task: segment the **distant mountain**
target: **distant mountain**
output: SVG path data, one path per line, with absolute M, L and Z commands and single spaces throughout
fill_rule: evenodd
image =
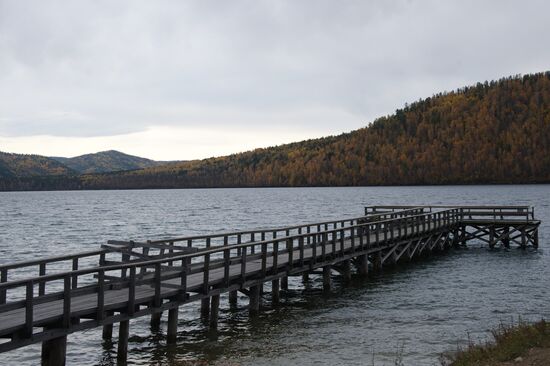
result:
M 81 174 L 106 173 L 110 172 L 134 170 L 157 166 L 161 164 L 170 164 L 167 162 L 159 162 L 111 150 L 92 154 L 88 154 L 72 158 L 56 157 L 49 157 L 31 154 L 20 154 L 0 152 L 0 178 L 14 178 L 35 177 L 44 176 L 48 177 L 57 176 L 73 176 Z
M 51 157 L 60 162 L 71 169 L 82 174 L 101 173 L 141 169 L 156 166 L 161 164 L 164 162 L 159 162 L 148 159 L 130 155 L 114 150 L 110 150 L 101 152 L 83 155 L 71 158 L 57 157 Z
M 56 160 L 44 156 L 36 155 L 19 154 L 0 152 L 0 178 L 28 177 L 45 176 L 52 176 L 73 175 L 78 173 Z

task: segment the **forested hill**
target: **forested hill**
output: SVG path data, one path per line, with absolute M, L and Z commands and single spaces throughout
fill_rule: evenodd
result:
M 63 179 L 4 179 L 0 181 L 0 189 L 105 189 L 130 188 L 222 187 L 388 185 L 423 184 L 520 183 L 550 182 L 550 72 L 506 78 L 498 81 L 488 82 L 431 97 L 406 106 L 390 116 L 379 118 L 367 127 L 342 135 L 306 141 L 221 157 L 126 172 L 85 175 Z
M 96 153 L 82 155 L 70 158 L 58 157 L 53 157 L 53 159 L 57 160 L 72 169 L 80 173 L 100 173 L 118 171 L 140 169 L 159 165 L 159 162 L 148 159 L 126 154 L 115 150 L 109 150 Z
M 83 155 L 71 158 L 53 157 L 49 157 L 32 154 L 19 154 L 0 152 L 0 179 L 10 179 L 10 183 L 16 187 L 18 179 L 32 177 L 29 181 L 36 179 L 42 181 L 63 181 L 65 176 L 75 176 L 81 174 L 103 172 L 108 172 L 139 169 L 147 167 L 156 166 L 164 163 L 122 153 L 114 150 Z M 4 184 L 0 182 L 0 187 Z
M 4 179 L 18 177 L 41 176 L 48 175 L 72 175 L 77 173 L 60 162 L 53 159 L 39 155 L 23 154 L 16 154 L 0 152 L 0 179 Z

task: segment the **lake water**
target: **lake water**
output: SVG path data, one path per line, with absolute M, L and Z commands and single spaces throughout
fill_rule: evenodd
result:
M 446 186 L 397 187 L 154 190 L 138 191 L 101 191 L 0 193 L 0 263 L 30 259 L 38 255 L 45 256 L 95 249 L 110 239 L 142 240 L 234 230 L 275 227 L 362 215 L 364 205 L 389 204 L 466 204 L 534 205 L 536 216 L 543 221 L 539 230 L 540 248 L 539 252 L 505 251 L 489 252 L 483 248 L 455 251 L 430 259 L 401 266 L 369 279 L 354 278 L 351 284 L 345 285 L 335 278 L 335 289 L 331 295 L 323 295 L 321 280 L 314 275 L 305 286 L 299 278 L 290 278 L 288 294 L 282 296 L 282 305 L 272 309 L 266 297 L 260 317 L 252 320 L 248 318 L 246 297 L 239 298 L 239 309 L 230 312 L 226 297 L 222 297 L 218 332 L 212 333 L 199 320 L 199 302 L 180 308 L 178 346 L 165 347 L 166 317 L 161 331 L 151 332 L 147 317 L 130 322 L 129 365 L 193 365 L 197 364 L 252 365 L 394 365 L 397 358 L 402 358 L 403 365 L 437 365 L 440 354 L 466 344 L 468 339 L 483 340 L 489 338 L 488 331 L 503 322 L 550 318 L 550 256 L 546 251 L 550 235 L 550 185 Z M 67 365 L 116 365 L 116 343 L 102 343 L 100 328 L 68 336 Z M 0 355 L 0 365 L 39 365 L 40 345 L 34 345 Z

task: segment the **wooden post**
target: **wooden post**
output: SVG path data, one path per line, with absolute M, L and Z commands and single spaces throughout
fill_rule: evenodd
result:
M 367 276 L 368 274 L 368 256 L 366 254 L 359 256 L 357 259 L 357 267 L 359 274 L 363 276 Z
M 306 272 L 304 273 L 303 273 L 302 277 L 302 281 L 304 282 L 308 282 L 309 280 L 309 274 L 310 273 Z
M 351 279 L 351 265 L 350 260 L 346 260 L 342 262 L 342 273 L 345 281 L 350 281 Z
M 259 287 L 260 286 L 256 285 L 249 288 L 249 311 L 250 315 L 257 315 L 259 312 L 260 298 L 260 294 Z
M 280 286 L 282 290 L 287 291 L 288 289 L 288 277 L 282 277 L 281 280 L 281 284 Z
M 538 249 L 539 244 L 538 231 L 538 227 L 534 230 L 533 235 L 533 245 L 535 249 Z
M 236 290 L 234 290 L 229 292 L 229 303 L 231 308 L 235 308 L 237 306 L 238 298 L 238 291 Z
M 520 228 L 521 234 L 521 249 L 525 249 L 527 248 L 526 235 L 525 228 L 523 227 Z
M 172 344 L 176 343 L 177 337 L 177 331 L 178 321 L 179 309 L 177 307 L 170 309 L 168 312 L 168 321 L 167 338 L 167 342 L 168 344 Z
M 453 239 L 452 244 L 454 248 L 457 248 L 459 246 L 460 242 L 460 241 L 459 237 L 460 233 L 459 229 L 455 229 L 452 231 L 453 235 Z
M 211 301 L 210 318 L 209 325 L 210 329 L 214 330 L 217 329 L 218 325 L 219 309 L 220 295 L 214 295 L 211 297 Z
M 279 279 L 276 279 L 272 281 L 272 305 L 275 305 L 279 303 L 280 299 L 279 282 L 280 282 Z
M 159 312 L 155 312 L 151 314 L 151 318 L 150 325 L 153 330 L 156 330 L 160 329 L 160 325 L 161 321 L 162 313 L 160 310 Z
M 207 296 L 206 298 L 201 299 L 201 318 L 206 319 L 210 318 L 209 317 L 210 309 L 210 300 Z
M 125 320 L 120 322 L 119 327 L 119 337 L 118 341 L 117 360 L 125 362 L 127 359 L 128 348 L 129 328 L 129 320 Z
M 377 251 L 379 252 L 374 253 L 373 266 L 374 270 L 377 271 L 381 271 L 382 269 L 382 262 L 381 251 Z
M 323 267 L 323 290 L 326 291 L 330 291 L 331 289 L 331 266 L 329 265 Z
M 103 340 L 110 340 L 112 339 L 113 325 L 112 323 L 108 324 L 103 325 L 103 327 L 102 336 Z M 109 311 L 105 312 L 107 317 L 113 315 L 113 313 L 112 311 Z
M 510 242 L 509 233 L 510 229 L 509 226 L 506 226 L 503 230 L 504 239 L 502 239 L 503 244 L 505 248 L 510 248 Z
M 496 243 L 495 238 L 495 230 L 494 226 L 490 226 L 489 229 L 489 248 L 492 249 L 493 249 Z
M 64 366 L 66 363 L 66 351 L 67 335 L 42 342 L 41 365 L 44 366 Z

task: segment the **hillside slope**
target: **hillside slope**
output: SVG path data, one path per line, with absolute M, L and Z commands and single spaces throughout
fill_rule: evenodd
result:
M 441 94 L 407 105 L 392 115 L 380 118 L 367 127 L 346 134 L 251 151 L 223 157 L 158 166 L 135 171 L 84 175 L 74 179 L 58 179 L 54 181 L 31 179 L 14 181 L 9 179 L 0 180 L 0 189 L 108 189 L 212 187 L 298 186 L 402 185 L 417 184 L 531 183 L 550 182 L 550 71 L 531 75 L 511 77 L 463 88 L 453 92 Z
M 87 154 L 71 158 L 57 157 L 51 157 L 54 159 L 62 163 L 68 167 L 80 173 L 99 173 L 119 171 L 132 170 L 145 168 L 159 165 L 160 163 L 152 160 L 131 155 L 125 154 L 115 150 L 110 150 L 91 154 Z
M 133 172 L 83 177 L 84 185 L 91 188 L 190 187 L 372 185 L 419 184 L 519 183 L 550 181 L 550 72 L 521 77 L 513 77 L 465 88 L 446 94 L 440 94 L 414 103 L 399 110 L 393 115 L 378 119 L 368 127 L 338 136 L 306 141 L 217 158 L 185 163 L 166 168 L 161 166 Z
M 38 155 L 17 154 L 0 152 L 0 178 L 27 177 L 35 176 L 66 175 L 71 175 L 76 174 L 76 172 L 54 159 Z

